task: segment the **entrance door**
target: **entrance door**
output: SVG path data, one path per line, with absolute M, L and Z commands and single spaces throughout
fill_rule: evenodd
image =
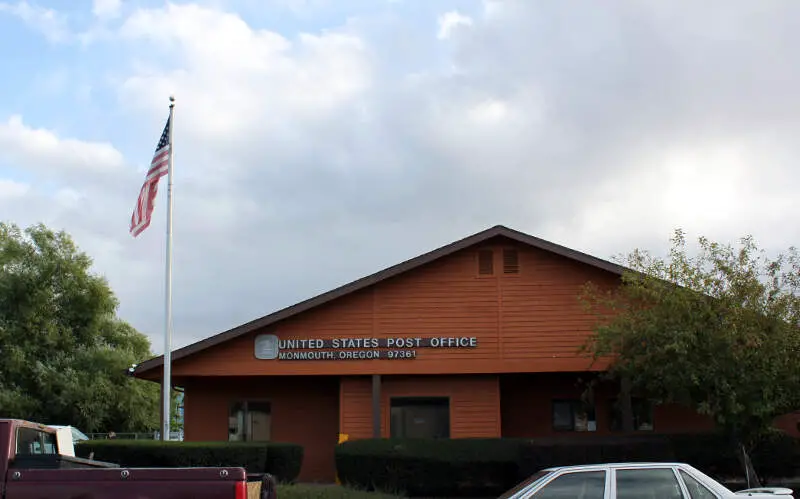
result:
M 250 402 L 248 405 L 248 432 L 252 441 L 266 441 L 270 440 L 271 431 L 271 410 L 269 402 Z
M 390 399 L 390 433 L 392 437 L 399 438 L 450 438 L 450 420 L 449 399 L 445 397 L 400 397 Z
M 230 409 L 229 420 L 229 441 L 269 441 L 271 437 L 271 406 L 270 402 L 264 401 L 243 401 L 232 404 Z

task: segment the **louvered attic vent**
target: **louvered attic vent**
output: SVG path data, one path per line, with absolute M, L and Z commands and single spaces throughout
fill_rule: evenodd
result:
M 478 250 L 478 271 L 480 275 L 492 275 L 494 272 L 493 264 L 494 262 L 493 250 Z
M 519 260 L 518 251 L 515 249 L 503 249 L 503 274 L 519 274 Z

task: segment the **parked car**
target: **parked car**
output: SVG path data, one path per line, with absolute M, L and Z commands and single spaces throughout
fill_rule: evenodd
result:
M 607 464 L 572 466 L 548 468 L 538 472 L 505 493 L 498 499 L 716 499 L 769 498 L 794 499 L 793 491 L 787 488 L 775 487 L 742 490 L 734 493 L 718 482 L 690 465 L 682 463 L 616 463 Z
M 40 424 L 14 419 L 0 419 L 0 497 L 4 499 L 66 499 L 71 498 L 158 499 L 176 498 L 209 499 L 247 499 L 249 486 L 260 484 L 260 499 L 276 499 L 274 478 L 266 474 L 248 475 L 243 467 L 163 468 L 123 468 L 116 464 L 64 455 L 59 448 L 56 429 Z

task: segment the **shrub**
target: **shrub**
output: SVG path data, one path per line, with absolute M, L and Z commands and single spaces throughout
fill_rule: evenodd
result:
M 572 438 L 531 439 L 521 449 L 520 471 L 521 479 L 545 468 L 559 466 L 618 462 L 667 461 L 674 461 L 672 448 L 667 441 L 662 438 L 647 436 L 625 437 L 579 436 Z
M 737 450 L 730 440 L 719 434 L 711 433 L 709 434 L 681 434 L 664 437 L 669 443 L 673 451 L 673 460 L 689 464 L 718 479 L 725 477 L 738 476 L 743 475 L 743 470 Z
M 582 435 L 571 437 L 531 439 L 469 439 L 435 440 L 374 439 L 349 441 L 339 445 L 336 451 L 337 472 L 341 481 L 347 485 L 368 490 L 397 491 L 412 496 L 496 496 L 541 469 L 558 466 L 618 462 L 654 461 L 687 463 L 722 481 L 744 476 L 737 448 L 720 434 L 610 436 Z M 800 475 L 800 440 L 783 435 L 776 435 L 757 446 L 750 455 L 756 471 L 763 482 Z
M 405 493 L 410 496 L 495 496 L 518 482 L 519 472 L 518 465 L 522 441 L 510 439 L 462 439 L 430 440 L 398 439 L 370 439 L 345 442 L 337 447 L 336 462 L 339 479 L 346 485 L 362 489 Z
M 284 443 L 270 443 L 267 448 L 266 465 L 266 470 L 270 473 L 275 476 L 277 480 L 283 483 L 293 483 L 300 472 L 304 455 L 304 448 L 300 445 Z
M 777 478 L 800 478 L 800 439 L 790 437 L 781 433 L 776 433 L 767 438 L 754 448 L 750 457 L 759 476 L 766 481 Z
M 688 463 L 721 480 L 744 476 L 740 453 L 741 449 L 720 434 L 701 434 L 699 435 L 675 435 L 667 437 L 674 452 L 675 460 Z M 800 440 L 781 433 L 774 433 L 763 440 L 749 453 L 753 467 L 763 482 L 777 478 L 797 477 L 800 472 Z
M 166 442 L 154 440 L 89 440 L 75 445 L 76 456 L 87 458 L 93 453 L 94 459 L 116 463 L 126 467 L 216 467 L 244 467 L 248 473 L 270 473 L 282 482 L 293 482 L 299 473 L 303 457 L 303 447 L 293 444 L 253 442 Z

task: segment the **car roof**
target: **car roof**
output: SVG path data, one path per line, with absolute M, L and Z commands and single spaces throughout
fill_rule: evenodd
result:
M 580 465 L 576 465 L 552 467 L 546 469 L 543 471 L 569 471 L 617 468 L 639 468 L 662 467 L 688 467 L 687 463 L 673 462 L 620 462 L 616 463 L 601 463 Z

